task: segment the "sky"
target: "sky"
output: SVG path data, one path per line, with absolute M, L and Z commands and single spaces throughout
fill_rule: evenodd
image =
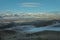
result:
M 32 12 L 37 12 L 35 13 L 40 12 L 60 12 L 60 0 L 0 0 L 0 12 L 11 11 L 13 13 L 18 12 L 16 13 L 22 12 L 20 13 L 24 12 L 23 13 L 27 12 L 31 13 Z

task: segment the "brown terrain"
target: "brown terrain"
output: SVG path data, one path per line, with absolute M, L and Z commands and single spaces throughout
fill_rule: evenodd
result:
M 19 34 L 18 32 L 18 36 L 15 31 L 3 30 L 4 31 L 0 31 L 0 40 L 60 40 L 60 32 L 58 31 L 46 31 L 48 30 L 44 31 L 35 33 L 25 34 L 25 36 L 21 36 L 20 32 Z M 23 33 L 23 35 L 24 35 L 24 34 Z
M 0 40 L 60 40 L 60 32 L 58 31 L 46 31 L 48 30 L 45 31 L 33 33 L 27 34 L 21 32 L 17 32 L 12 30 L 0 30 Z M 31 25 L 34 25 L 36 27 L 42 27 L 47 26 L 53 24 L 53 21 L 55 22 L 56 20 L 52 20 L 52 21 L 41 22 L 40 24 L 40 22 L 38 23 L 35 22 Z M 28 25 L 28 22 L 27 24 L 25 23 L 23 24 L 17 24 L 20 25 Z M 10 27 L 11 25 L 15 26 L 13 25 L 14 23 L 8 25 Z M 8 28 L 6 27 L 7 25 L 4 27 Z M 30 23 L 30 22 L 29 21 L 29 23 Z

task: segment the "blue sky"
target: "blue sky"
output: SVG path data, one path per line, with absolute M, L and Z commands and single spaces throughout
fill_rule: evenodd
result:
M 55 11 L 60 12 L 60 0 L 0 0 L 0 12 L 8 11 L 15 12 L 57 12 Z

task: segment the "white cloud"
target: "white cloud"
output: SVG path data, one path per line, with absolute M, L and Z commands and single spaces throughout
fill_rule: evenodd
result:
M 40 3 L 21 3 L 21 6 L 24 7 L 40 7 Z

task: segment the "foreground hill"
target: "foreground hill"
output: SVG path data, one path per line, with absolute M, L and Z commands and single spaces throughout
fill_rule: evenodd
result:
M 60 40 L 60 32 L 58 31 L 46 31 L 48 30 L 45 31 L 33 33 L 27 34 L 21 33 L 23 34 L 19 33 L 15 32 L 16 31 L 12 31 L 4 30 L 6 31 L 2 30 L 4 31 L 0 31 L 0 40 Z
M 60 32 L 58 31 L 51 31 L 45 30 L 47 31 L 38 32 L 30 34 L 27 34 L 27 37 L 31 36 L 30 37 L 32 36 L 33 37 L 38 37 L 38 39 L 43 40 L 60 40 Z

